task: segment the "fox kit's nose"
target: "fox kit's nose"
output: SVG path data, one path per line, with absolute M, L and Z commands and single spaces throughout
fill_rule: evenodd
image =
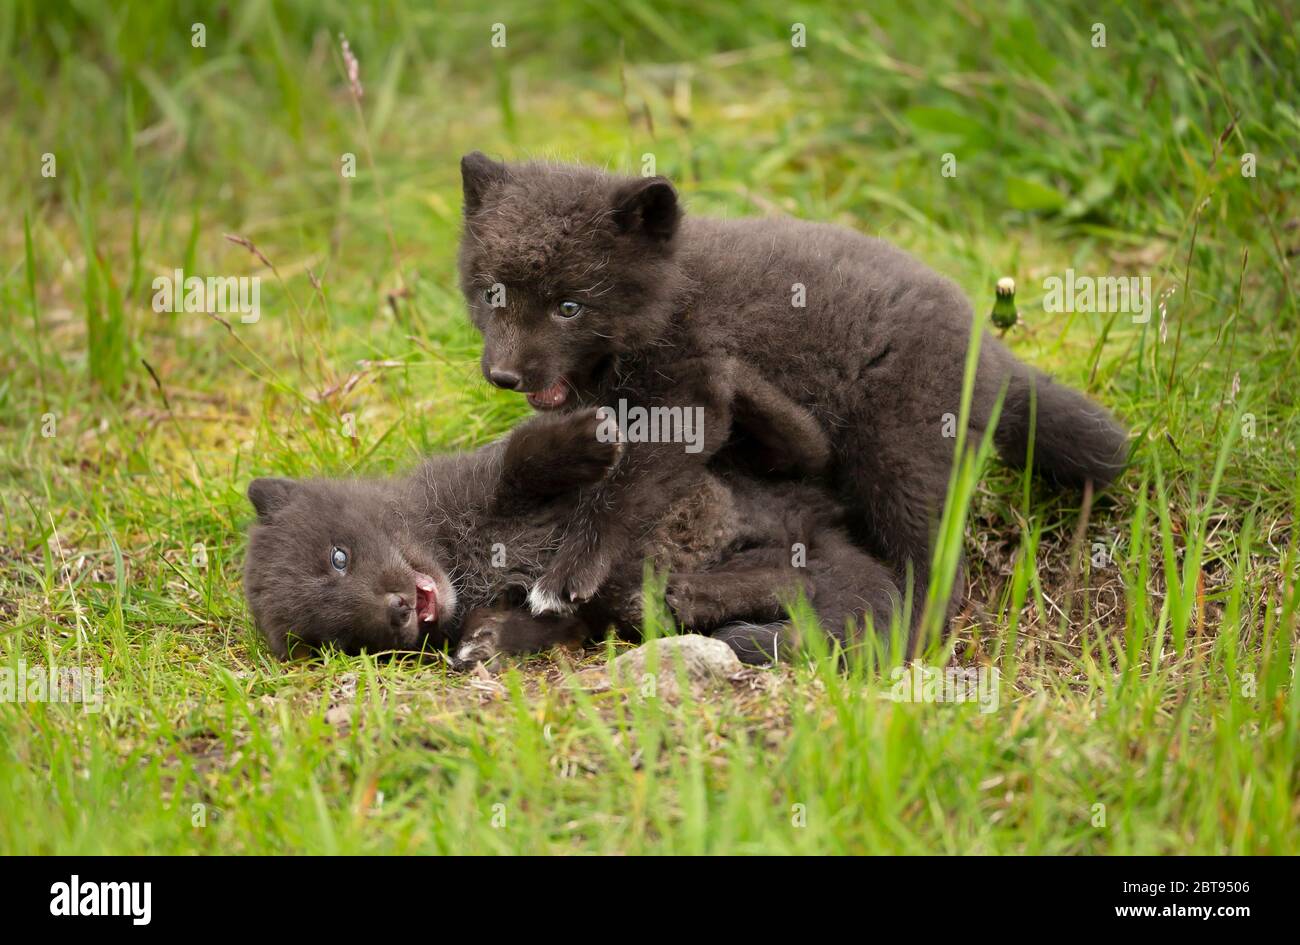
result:
M 409 595 L 394 594 L 388 594 L 388 612 L 391 625 L 397 628 L 405 625 L 413 609 Z
M 503 389 L 510 390 L 514 390 L 518 388 L 521 381 L 521 376 L 517 373 L 507 370 L 491 369 L 488 373 L 488 378 L 492 384 Z

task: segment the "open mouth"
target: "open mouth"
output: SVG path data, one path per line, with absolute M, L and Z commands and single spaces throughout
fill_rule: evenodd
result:
M 436 581 L 433 578 L 425 574 L 417 572 L 415 576 L 416 588 L 416 611 L 418 620 L 422 623 L 435 623 L 438 617 L 439 605 Z
M 563 405 L 569 397 L 569 383 L 565 377 L 561 376 L 549 386 L 539 391 L 528 392 L 526 396 L 528 402 L 534 409 L 543 410 L 555 409 Z

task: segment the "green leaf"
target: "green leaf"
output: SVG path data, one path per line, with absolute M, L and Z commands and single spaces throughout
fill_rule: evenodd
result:
M 923 137 L 936 137 L 954 140 L 969 144 L 979 142 L 987 142 L 992 140 L 992 134 L 983 123 L 965 114 L 944 107 L 928 106 L 916 106 L 906 110 L 903 114 L 904 120 Z
M 1015 209 L 1025 211 L 1043 211 L 1050 212 L 1057 211 L 1065 205 L 1066 197 L 1054 188 L 1030 178 L 1020 177 L 1012 177 L 1007 179 L 1007 202 Z
M 1077 195 L 1073 196 L 1064 209 L 1063 215 L 1072 218 L 1082 217 L 1086 215 L 1112 196 L 1117 182 L 1114 173 L 1097 175 L 1091 178 Z

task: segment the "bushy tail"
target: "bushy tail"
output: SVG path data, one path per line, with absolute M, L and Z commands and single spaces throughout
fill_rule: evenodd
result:
M 1035 414 L 1032 459 L 1035 470 L 1064 485 L 1080 486 L 1090 478 L 1098 489 L 1108 486 L 1122 471 L 1127 461 L 1128 445 L 1126 431 L 1106 410 L 1077 391 L 1056 383 L 1043 373 L 1018 364 L 1004 401 L 994 440 L 1004 460 L 1014 466 L 1023 468 L 1029 448 L 1031 408 Z

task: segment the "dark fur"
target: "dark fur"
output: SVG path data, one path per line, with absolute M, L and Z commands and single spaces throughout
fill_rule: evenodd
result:
M 911 571 L 922 594 L 928 582 L 932 536 L 943 505 L 954 455 L 954 440 L 944 435 L 945 416 L 959 417 L 964 365 L 973 322 L 971 307 L 957 287 L 899 249 L 843 228 L 789 219 L 717 219 L 683 216 L 671 184 L 662 178 L 626 178 L 583 167 L 537 163 L 504 166 L 476 152 L 464 158 L 465 227 L 460 254 L 460 277 L 474 323 L 484 336 L 483 371 L 518 375 L 516 390 L 538 392 L 562 377 L 571 391 L 565 406 L 617 403 L 704 405 L 707 429 L 728 429 L 734 395 L 756 376 L 809 410 L 833 445 L 830 477 L 850 514 L 854 536 L 892 565 L 900 580 Z M 1016 359 L 997 339 L 982 334 L 969 432 L 977 443 L 1004 388 L 1007 393 L 993 438 L 1006 462 L 1024 465 L 1035 406 L 1033 458 L 1036 469 L 1064 484 L 1105 486 L 1124 468 L 1127 435 L 1106 410 Z M 709 458 L 685 455 L 680 445 L 631 444 L 616 476 L 584 496 L 555 561 L 533 592 L 534 605 L 549 609 L 591 596 L 603 584 L 645 516 L 655 516 L 656 476 Z M 506 287 L 504 308 L 487 305 L 481 290 L 498 282 Z M 565 299 L 584 305 L 576 318 L 560 318 L 556 306 Z M 791 306 L 795 283 L 806 286 L 806 308 Z
M 785 615 L 801 595 L 814 610 L 824 630 L 845 649 L 856 644 L 869 619 L 875 629 L 886 630 L 901 601 L 890 570 L 852 543 L 843 527 L 843 511 L 823 489 L 795 481 L 766 481 L 730 468 L 705 474 L 670 507 L 640 547 L 645 556 L 666 578 L 665 600 L 679 629 L 722 637 L 745 663 L 768 662 L 778 651 L 793 649 L 799 644 Z M 525 653 L 589 641 L 612 623 L 627 637 L 636 638 L 642 615 L 643 570 L 640 558 L 617 562 L 601 592 L 570 615 L 533 615 L 518 607 L 488 609 L 470 614 L 455 653 L 462 667 L 501 654 Z
M 278 656 L 288 656 L 295 640 L 308 649 L 331 643 L 348 652 L 438 648 L 455 638 L 465 611 L 491 603 L 513 584 L 527 588 L 559 541 L 577 489 L 606 475 L 622 449 L 620 444 L 597 441 L 594 411 L 566 416 L 540 417 L 521 425 L 506 439 L 471 453 L 429 458 L 410 476 L 389 480 L 317 480 L 255 479 L 248 490 L 259 517 L 250 531 L 244 585 L 256 625 Z M 413 595 L 416 572 L 434 577 L 443 603 L 436 626 L 422 626 L 410 618 L 394 625 L 388 602 L 391 595 Z M 350 558 L 346 574 L 331 568 L 332 548 L 345 548 Z
M 248 492 L 258 512 L 245 565 L 247 595 L 258 627 L 278 655 L 289 655 L 294 640 L 311 649 L 331 642 L 347 651 L 436 648 L 452 642 L 462 666 L 501 653 L 529 652 L 597 637 L 610 623 L 635 634 L 641 617 L 643 561 L 649 558 L 667 577 L 667 602 L 684 629 L 723 633 L 743 657 L 756 660 L 771 652 L 771 631 L 755 625 L 783 620 L 786 605 L 803 593 L 837 639 L 848 646 L 868 615 L 878 624 L 887 623 L 899 599 L 888 571 L 851 543 L 840 527 L 841 512 L 822 489 L 792 481 L 764 481 L 734 469 L 737 457 L 783 473 L 818 472 L 830 450 L 805 413 L 758 385 L 735 401 L 754 429 L 739 430 L 718 453 L 715 470 L 684 468 L 662 482 L 656 523 L 634 536 L 631 555 L 613 563 L 607 588 L 572 616 L 533 616 L 516 608 L 554 553 L 582 489 L 618 469 L 622 445 L 598 442 L 594 410 L 540 416 L 518 427 L 506 440 L 470 454 L 429 459 L 410 477 L 388 481 L 255 480 Z M 393 594 L 410 593 L 417 570 L 436 578 L 443 598 L 457 597 L 432 628 L 409 620 L 395 626 L 384 602 Z M 351 555 L 348 573 L 334 571 L 328 558 L 333 547 L 346 547 Z M 493 557 L 499 549 L 505 552 L 504 568 Z

